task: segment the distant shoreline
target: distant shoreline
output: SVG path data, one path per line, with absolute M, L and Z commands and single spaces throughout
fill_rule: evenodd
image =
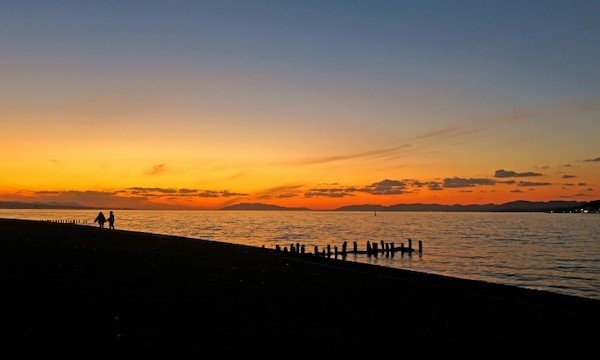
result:
M 170 209 L 166 208 L 139 209 L 129 208 L 112 208 L 112 210 L 151 210 L 174 211 L 290 211 L 341 211 L 390 212 L 405 212 L 409 211 L 416 212 L 579 212 L 583 210 L 590 212 L 600 212 L 600 200 L 586 202 L 566 201 L 557 200 L 544 202 L 540 201 L 536 202 L 520 200 L 499 204 L 454 204 L 450 205 L 436 204 L 413 203 L 389 205 L 390 206 L 372 204 L 348 205 L 328 210 L 316 210 L 304 207 L 288 207 L 271 204 L 259 203 L 241 203 L 228 206 L 218 209 L 203 209 L 181 208 Z M 74 204 L 42 203 L 9 202 L 0 201 L 0 209 L 21 210 L 102 210 L 107 208 L 80 206 Z

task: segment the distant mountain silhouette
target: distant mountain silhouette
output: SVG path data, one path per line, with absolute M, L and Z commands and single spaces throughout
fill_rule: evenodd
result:
M 257 210 L 266 211 L 270 210 L 285 211 L 306 211 L 311 209 L 303 207 L 284 207 L 270 204 L 256 203 L 241 203 L 222 208 L 219 210 Z
M 552 211 L 557 212 L 581 212 L 582 210 L 586 210 L 589 212 L 599 212 L 600 210 L 600 200 L 594 200 L 596 201 L 592 201 L 580 204 L 576 206 L 564 208 L 560 208 L 552 209 Z
M 345 206 L 335 209 L 335 211 L 433 211 L 456 212 L 538 212 L 555 211 L 570 208 L 579 208 L 586 203 L 574 201 L 556 201 L 542 202 L 520 201 L 515 201 L 502 204 L 474 204 L 466 205 L 456 204 L 452 205 L 432 204 L 415 203 L 409 204 L 399 204 L 387 206 L 377 205 L 353 205 Z
M 18 202 L 14 201 L 12 202 L 0 201 L 0 208 L 5 209 L 92 209 L 94 208 L 81 205 L 77 203 L 70 202 L 66 203 L 52 202 Z
M 361 204 L 363 205 L 353 205 L 343 206 L 333 210 L 336 211 L 390 211 L 390 207 L 385 206 L 381 205 L 365 204 Z

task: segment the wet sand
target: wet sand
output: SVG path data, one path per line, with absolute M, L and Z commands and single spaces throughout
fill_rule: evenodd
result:
M 411 353 L 425 356 L 457 354 L 468 357 L 508 355 L 514 357 L 567 350 L 572 354 L 595 348 L 596 327 L 600 318 L 600 301 L 519 288 L 310 256 L 277 253 L 272 250 L 171 236 L 101 229 L 84 226 L 0 219 L 0 269 L 2 276 L 2 347 L 25 352 L 113 352 L 137 354 L 146 353 L 196 353 L 245 351 L 249 354 L 276 354 L 281 357 L 322 357 L 326 355 L 390 355 L 398 358 Z

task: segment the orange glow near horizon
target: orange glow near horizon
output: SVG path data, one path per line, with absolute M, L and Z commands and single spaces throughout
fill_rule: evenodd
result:
M 522 138 L 505 145 L 516 133 L 540 130 L 534 124 L 552 116 L 579 116 L 585 119 L 597 117 L 600 111 L 594 103 L 582 111 L 579 104 L 568 104 L 533 115 L 527 110 L 485 115 L 436 130 L 421 130 L 415 124 L 412 131 L 369 133 L 360 136 L 354 131 L 331 138 L 308 125 L 300 134 L 287 125 L 288 129 L 264 129 L 253 124 L 232 125 L 235 119 L 222 120 L 227 124 L 209 130 L 192 123 L 154 122 L 141 127 L 130 116 L 101 127 L 62 121 L 52 116 L 43 120 L 0 109 L 0 121 L 7 124 L 1 134 L 0 201 L 51 202 L 72 203 L 95 207 L 212 209 L 243 202 L 256 202 L 328 211 L 344 205 L 365 204 L 391 205 L 403 203 L 477 204 L 527 200 L 537 201 L 560 200 L 590 201 L 600 197 L 600 163 L 594 156 L 597 128 L 578 137 L 579 147 L 545 147 L 546 143 L 564 141 L 564 136 L 555 128 L 543 138 Z M 495 177 L 497 170 L 515 172 L 502 177 Z M 513 122 L 520 116 L 533 116 L 530 121 Z

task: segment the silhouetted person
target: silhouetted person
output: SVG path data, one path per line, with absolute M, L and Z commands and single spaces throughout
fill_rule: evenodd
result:
M 109 229 L 115 229 L 114 224 L 115 218 L 113 212 L 114 211 L 110 211 L 109 218 L 108 216 Z
M 106 221 L 106 219 L 103 213 L 101 212 L 100 212 L 94 221 L 94 223 L 98 222 L 100 228 L 103 228 Z

